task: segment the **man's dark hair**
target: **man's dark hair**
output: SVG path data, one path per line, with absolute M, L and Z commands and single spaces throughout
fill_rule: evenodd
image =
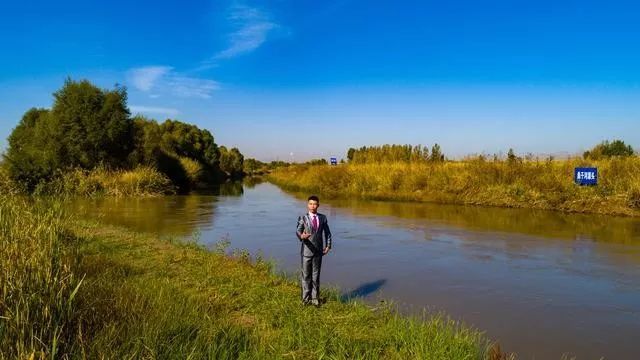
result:
M 315 201 L 319 203 L 319 200 L 318 196 L 312 195 L 311 197 L 310 195 L 307 201 L 313 201 L 311 200 Z

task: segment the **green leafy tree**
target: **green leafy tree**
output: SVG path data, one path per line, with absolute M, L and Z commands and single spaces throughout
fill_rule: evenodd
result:
M 510 165 L 520 164 L 523 163 L 523 158 L 516 155 L 515 151 L 511 148 L 510 148 L 507 154 L 507 163 Z
M 444 155 L 442 152 L 440 145 L 436 143 L 437 144 L 434 144 L 431 150 L 431 154 L 429 158 L 431 161 L 435 162 L 439 162 L 444 161 Z
M 77 82 L 68 79 L 60 90 L 54 93 L 54 102 L 51 112 L 52 129 L 56 140 L 60 141 L 61 149 L 65 167 L 79 167 L 87 169 L 93 168 L 100 164 L 116 167 L 123 166 L 132 147 L 132 124 L 127 106 L 127 94 L 125 88 L 116 86 L 115 90 L 102 90 L 86 80 Z
M 29 190 L 33 190 L 39 182 L 49 180 L 57 171 L 75 167 L 90 169 L 100 164 L 111 167 L 118 167 L 126 164 L 127 157 L 131 149 L 131 135 L 132 125 L 126 103 L 127 97 L 125 88 L 117 87 L 113 90 L 102 90 L 85 80 L 77 82 L 67 79 L 62 88 L 54 93 L 54 103 L 51 110 L 39 109 L 31 109 L 26 112 L 18 125 L 9 137 L 7 154 L 5 156 L 10 176 Z
M 133 118 L 133 149 L 129 156 L 129 162 L 131 166 L 135 166 L 139 164 L 152 165 L 150 166 L 157 165 L 157 163 L 161 149 L 161 143 L 162 135 L 160 125 L 154 120 L 146 118 L 142 116 L 137 116 Z
M 585 159 L 593 159 L 595 160 L 603 158 L 618 157 L 626 157 L 633 156 L 635 152 L 631 146 L 620 140 L 614 140 L 613 142 L 605 141 L 597 145 L 590 150 L 585 152 L 583 155 Z
M 349 148 L 347 152 L 347 158 L 349 162 L 353 161 L 354 157 L 355 154 L 357 150 L 353 148 Z
M 40 181 L 50 178 L 55 170 L 60 167 L 61 157 L 59 142 L 52 137 L 51 121 L 49 120 L 50 114 L 49 110 L 32 108 L 25 113 L 19 123 L 8 138 L 8 148 L 4 158 L 4 163 L 10 177 L 16 182 L 23 185 L 29 191 L 33 190 Z
M 191 158 L 197 160 L 206 165 L 212 167 L 216 167 L 220 159 L 220 153 L 212 135 L 207 129 L 199 129 L 197 126 L 174 120 L 167 120 L 160 125 L 161 139 L 161 148 L 177 155 Z
M 320 158 L 322 159 L 312 159 L 306 162 L 305 163 L 305 164 L 310 165 L 328 165 L 328 163 L 326 159 Z
M 129 163 L 134 164 L 142 163 L 155 166 L 172 180 L 178 187 L 180 191 L 187 191 L 196 184 L 212 184 L 229 176 L 220 169 L 220 151 L 212 135 L 208 130 L 200 129 L 194 125 L 171 119 L 167 120 L 160 124 L 155 121 L 138 115 L 133 120 L 134 126 L 133 137 L 134 149 L 129 157 Z
M 220 169 L 228 176 L 233 178 L 241 176 L 243 173 L 243 167 L 244 157 L 237 148 L 233 148 L 229 150 L 223 146 L 219 146 L 220 158 Z
M 385 144 L 380 146 L 364 146 L 358 149 L 350 148 L 347 153 L 347 158 L 349 162 L 358 163 L 372 163 L 395 162 L 402 162 L 406 163 L 411 162 L 421 162 L 429 160 L 429 151 L 427 147 L 418 145 L 415 146 L 409 145 Z
M 131 118 L 127 105 L 127 93 L 125 88 L 117 86 L 112 90 L 100 89 L 86 80 L 76 81 L 68 79 L 61 88 L 53 94 L 54 100 L 51 110 L 34 108 L 26 112 L 8 139 L 8 146 L 3 162 L 9 176 L 28 190 L 33 191 L 40 183 L 49 181 L 59 173 L 73 168 L 92 169 L 98 166 L 105 166 L 112 169 L 135 167 L 142 164 L 155 167 L 166 175 L 183 191 L 196 184 L 213 183 L 230 176 L 242 176 L 244 157 L 237 148 L 225 149 L 224 170 L 221 165 L 221 154 L 212 134 L 208 130 L 176 120 L 167 120 L 162 123 L 140 116 Z
M 244 173 L 249 174 L 255 174 L 260 172 L 260 171 L 267 165 L 255 159 L 251 158 L 244 160 L 243 165 L 244 169 Z

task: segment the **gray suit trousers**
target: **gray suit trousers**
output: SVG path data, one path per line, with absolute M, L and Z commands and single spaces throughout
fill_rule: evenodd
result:
M 301 278 L 302 284 L 302 300 L 305 301 L 319 299 L 320 281 L 320 274 L 322 259 L 322 255 L 316 255 L 314 256 L 301 256 L 302 268 L 302 274 Z

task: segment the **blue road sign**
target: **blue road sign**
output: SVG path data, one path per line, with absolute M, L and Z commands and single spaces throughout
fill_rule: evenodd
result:
M 574 177 L 575 183 L 579 185 L 597 185 L 598 181 L 598 172 L 597 168 L 588 168 L 575 168 Z
M 337 165 L 337 158 L 335 157 L 331 157 L 330 160 L 331 165 Z

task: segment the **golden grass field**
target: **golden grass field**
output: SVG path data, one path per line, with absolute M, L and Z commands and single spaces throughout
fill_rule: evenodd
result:
M 640 158 L 634 157 L 604 159 L 595 161 L 582 159 L 530 161 L 493 161 L 479 158 L 461 161 L 431 162 L 385 162 L 379 163 L 327 165 L 297 165 L 275 169 L 269 176 L 269 180 L 288 190 L 315 193 L 330 197 L 353 196 L 366 199 L 422 201 L 444 203 L 556 210 L 572 212 L 640 216 Z M 599 186 L 579 186 L 573 183 L 574 167 L 594 166 L 599 169 Z

